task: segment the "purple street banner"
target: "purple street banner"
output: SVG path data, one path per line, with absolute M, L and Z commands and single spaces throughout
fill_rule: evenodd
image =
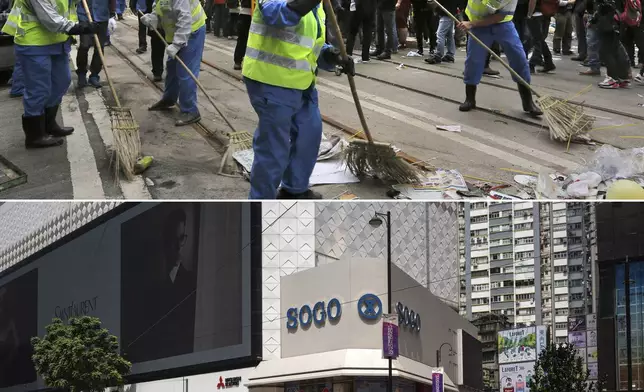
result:
M 444 387 L 443 376 L 444 372 L 443 368 L 434 368 L 432 371 L 432 392 L 444 392 Z
M 399 354 L 398 333 L 399 333 L 398 318 L 398 314 L 384 314 L 383 317 L 383 354 L 384 358 L 389 358 L 394 359 L 398 358 Z

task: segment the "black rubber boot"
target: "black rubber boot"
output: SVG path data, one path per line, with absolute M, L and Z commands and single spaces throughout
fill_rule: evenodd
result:
M 193 124 L 199 122 L 201 119 L 199 112 L 195 113 L 180 113 L 179 117 L 175 123 L 176 126 L 183 126 Z
M 459 111 L 466 112 L 476 108 L 476 95 L 477 85 L 466 85 L 466 98 L 464 102 L 459 106 Z
M 526 86 L 520 83 L 519 82 L 518 88 L 521 98 L 523 108 L 524 112 L 525 112 L 532 116 L 541 116 L 543 113 L 536 105 L 533 100 L 531 90 Z
M 74 132 L 74 128 L 70 127 L 60 127 L 56 120 L 57 114 L 59 110 L 59 105 L 55 106 L 50 108 L 45 108 L 45 130 L 47 134 L 57 137 L 65 137 L 70 135 Z
M 22 119 L 23 129 L 25 136 L 25 146 L 27 149 L 44 148 L 63 145 L 63 139 L 48 135 L 45 131 L 45 115 L 31 117 L 27 117 L 23 115 Z
M 320 193 L 310 190 L 310 189 L 303 193 L 295 194 L 290 193 L 285 190 L 280 188 L 276 197 L 276 199 L 288 199 L 295 200 L 300 199 L 298 200 L 311 199 L 324 199 Z
M 162 99 L 156 103 L 151 106 L 148 110 L 151 111 L 159 111 L 168 110 L 172 109 L 175 105 L 175 103 L 174 102 L 166 101 Z

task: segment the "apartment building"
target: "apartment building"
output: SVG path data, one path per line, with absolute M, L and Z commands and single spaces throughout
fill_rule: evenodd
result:
M 546 325 L 551 327 L 551 334 L 557 342 L 567 342 L 568 330 L 568 317 L 593 313 L 592 286 L 592 265 L 593 255 L 589 240 L 593 227 L 593 208 L 591 203 L 544 203 L 524 202 L 520 203 L 480 202 L 462 204 L 459 212 L 460 266 L 460 312 L 471 321 L 489 313 L 507 316 L 513 326 L 530 325 Z

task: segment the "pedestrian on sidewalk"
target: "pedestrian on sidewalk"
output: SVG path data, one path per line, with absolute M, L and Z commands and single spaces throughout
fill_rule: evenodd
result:
M 528 25 L 532 39 L 533 52 L 529 61 L 530 73 L 532 74 L 536 72 L 535 66 L 541 66 L 540 73 L 547 73 L 556 69 L 551 52 L 546 41 L 551 17 L 556 11 L 553 5 L 558 7 L 557 0 L 530 0 L 528 14 Z
M 62 100 L 71 82 L 71 74 L 69 62 L 69 54 L 71 50 L 70 35 L 95 34 L 98 29 L 96 25 L 85 22 L 76 22 L 65 17 L 74 14 L 69 8 L 70 4 L 68 0 L 58 0 L 53 4 L 48 0 L 15 0 L 11 12 L 1 32 L 14 36 L 15 53 L 24 75 L 24 86 L 22 126 L 26 137 L 25 144 L 26 148 L 42 148 L 63 145 L 63 137 L 70 135 L 75 129 L 59 126 L 55 120 Z
M 395 43 L 398 49 L 407 49 L 408 27 L 408 22 L 411 5 L 410 0 L 397 0 L 396 6 L 395 17 L 397 32 L 398 41 Z
M 142 13 L 144 14 L 152 12 L 149 6 L 149 1 L 145 0 L 130 0 L 130 4 L 131 10 L 137 16 L 138 20 L 138 35 L 139 45 L 136 51 L 137 54 L 141 54 L 147 52 L 147 26 L 141 22 Z
M 353 55 L 353 50 L 355 46 L 356 37 L 362 28 L 362 43 L 361 62 L 365 63 L 370 61 L 370 50 L 372 39 L 372 33 L 375 25 L 376 5 L 376 0 L 351 0 L 350 7 L 350 22 L 349 33 L 347 39 L 347 51 L 350 57 Z M 422 52 L 422 45 L 420 49 Z
M 379 60 L 391 59 L 391 55 L 394 51 L 396 43 L 395 38 L 395 10 L 396 0 L 377 0 L 376 27 L 376 49 L 369 54 Z
M 627 51 L 630 61 L 630 66 L 635 67 L 637 63 L 644 65 L 643 59 L 644 57 L 644 27 L 641 22 L 642 14 L 642 8 L 640 0 L 616 0 L 616 8 L 620 24 L 620 38 Z M 638 49 L 638 60 L 636 63 L 635 54 L 635 45 Z
M 255 6 L 255 0 L 240 0 L 240 12 L 238 22 L 238 35 L 234 53 L 234 70 L 241 70 L 244 56 L 246 51 L 248 38 L 252 19 L 252 13 Z
M 325 43 L 325 14 L 320 0 L 259 0 L 253 12 L 253 18 L 243 68 L 243 75 L 250 101 L 259 118 L 253 141 L 254 160 L 251 172 L 251 181 L 250 199 L 322 199 L 321 195 L 309 189 L 309 180 L 316 162 L 322 135 L 322 122 L 318 104 L 318 95 L 315 84 L 318 67 L 332 72 L 339 65 L 343 73 L 355 74 L 353 58 L 349 58 L 345 62 L 338 49 Z M 294 38 L 301 45 L 292 45 Z
M 226 26 L 228 18 L 228 10 L 226 4 L 226 0 L 214 0 L 213 11 L 213 27 L 212 25 L 214 36 L 216 37 L 220 37 L 226 33 Z
M 456 46 L 454 36 L 454 22 L 445 12 L 438 8 L 437 13 L 439 17 L 439 23 L 437 31 L 437 44 L 435 53 L 424 60 L 429 64 L 439 64 L 443 62 L 454 63 Z M 457 0 L 436 0 L 453 15 L 455 15 L 461 5 Z
M 427 0 L 411 0 L 413 16 L 414 32 L 415 30 L 417 45 L 417 53 L 423 56 L 424 52 L 423 47 L 425 38 L 430 38 L 427 36 L 428 26 L 430 22 L 429 11 L 429 5 Z
M 581 62 L 583 66 L 588 67 L 588 69 L 579 72 L 580 75 L 589 76 L 597 76 L 601 75 L 601 65 L 599 57 L 599 34 L 595 25 L 590 23 L 590 18 L 586 18 L 586 29 L 587 51 L 587 56 L 586 61 Z M 586 9 L 587 15 L 593 15 L 595 10 L 594 1 L 596 0 L 586 0 Z
M 77 65 L 78 87 L 83 88 L 89 84 L 97 89 L 101 87 L 100 73 L 102 69 L 102 62 L 98 50 L 95 46 L 95 41 L 93 36 L 89 35 L 81 35 L 76 60 Z M 98 28 L 97 33 L 102 51 L 107 40 L 108 28 L 110 23 L 115 24 L 114 20 L 110 22 L 116 15 L 116 0 L 88 0 L 87 3 L 92 17 Z M 81 1 L 77 7 L 77 14 L 80 21 L 85 23 L 89 20 Z M 90 75 L 87 79 L 89 51 L 93 46 L 94 50 L 89 68 Z
M 572 10 L 576 0 L 559 0 L 559 9 L 555 17 L 555 30 L 553 40 L 553 50 L 555 54 L 571 55 L 573 53 L 571 49 L 572 45 L 573 19 L 572 21 Z
M 528 63 L 516 29 L 511 21 L 517 4 L 517 0 L 469 0 L 466 11 L 469 21 L 465 21 L 459 24 L 459 28 L 470 31 L 488 47 L 495 41 L 499 43 L 507 57 L 510 65 L 526 82 L 530 83 L 530 75 Z M 467 55 L 465 63 L 464 79 L 466 90 L 466 100 L 459 106 L 459 111 L 469 111 L 476 107 L 476 91 L 484 70 L 487 54 L 487 50 L 475 41 L 470 39 L 467 49 Z M 533 116 L 538 116 L 544 114 L 534 103 L 530 89 L 516 80 L 524 111 Z
M 577 56 L 570 58 L 574 61 L 585 61 L 588 55 L 587 33 L 585 16 L 587 4 L 587 0 L 577 0 L 574 4 L 572 12 L 573 12 L 573 19 L 575 31 L 577 39 Z
M 619 38 L 619 27 L 616 17 L 618 12 L 614 0 L 598 0 L 596 3 L 595 12 L 591 19 L 590 24 L 596 27 L 599 37 L 599 54 L 601 62 L 606 65 L 607 75 L 604 81 L 599 83 L 599 87 L 607 89 L 630 88 L 631 70 L 628 55 Z
M 162 111 L 172 109 L 178 101 L 181 113 L 175 125 L 182 126 L 199 122 L 201 119 L 197 103 L 197 86 L 195 82 L 185 69 L 176 60 L 177 55 L 197 78 L 199 76 L 200 66 L 204 49 L 206 16 L 203 8 L 199 0 L 157 0 L 152 13 L 147 14 L 141 19 L 144 24 L 151 28 L 162 27 L 165 33 L 165 40 L 169 44 L 166 50 L 168 57 L 166 68 L 166 77 L 163 98 L 148 109 L 152 111 Z
M 237 30 L 239 13 L 240 5 L 239 0 L 226 0 L 226 6 L 228 10 L 228 16 L 226 24 L 224 33 L 227 39 L 231 40 L 238 36 Z
M 214 0 L 204 0 L 203 3 L 204 11 L 206 15 L 206 33 L 210 33 L 212 32 L 212 28 L 214 12 Z
M 518 0 L 517 6 L 513 18 L 513 23 L 516 29 L 523 46 L 526 58 L 528 58 L 529 49 L 530 45 L 528 35 L 527 18 L 529 6 L 529 0 Z

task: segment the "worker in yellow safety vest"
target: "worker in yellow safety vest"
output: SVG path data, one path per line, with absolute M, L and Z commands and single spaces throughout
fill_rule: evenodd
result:
M 254 8 L 242 70 L 250 101 L 259 118 L 253 141 L 254 157 L 251 173 L 250 199 L 321 199 L 321 195 L 309 189 L 309 181 L 318 156 L 322 133 L 322 124 L 315 84 L 318 67 L 331 72 L 338 65 L 344 72 L 352 75 L 356 72 L 352 58 L 343 59 L 338 49 L 325 43 L 325 13 L 320 0 L 258 0 Z
M 197 85 L 186 70 L 176 61 L 176 55 L 184 62 L 194 75 L 198 77 L 204 48 L 206 29 L 206 15 L 199 0 L 157 0 L 152 13 L 147 14 L 141 17 L 141 22 L 148 27 L 156 29 L 160 27 L 164 30 L 166 42 L 169 44 L 166 50 L 167 55 L 165 87 L 163 96 L 160 101 L 149 107 L 150 111 L 169 110 L 176 105 L 178 100 L 181 113 L 176 122 L 176 126 L 182 126 L 199 122 L 201 119 L 197 104 Z
M 530 74 L 529 67 L 521 41 L 512 20 L 517 4 L 517 0 L 469 0 L 465 11 L 468 21 L 461 22 L 458 27 L 463 30 L 468 30 L 489 47 L 496 41 L 501 45 L 513 70 L 526 81 L 530 84 Z M 488 53 L 485 48 L 473 40 L 469 39 L 465 64 L 464 79 L 466 90 L 466 100 L 459 106 L 459 111 L 468 111 L 476 107 L 476 91 L 484 70 Z M 530 89 L 516 80 L 524 111 L 533 116 L 538 116 L 544 114 L 534 103 Z
M 62 99 L 71 82 L 71 73 L 69 63 L 69 53 L 71 49 L 70 36 L 75 35 L 94 34 L 97 29 L 95 24 L 74 21 L 69 0 L 15 0 L 6 23 L 2 30 L 5 34 L 13 35 L 17 59 L 24 74 L 24 93 L 23 100 L 24 114 L 22 118 L 23 130 L 26 136 L 25 144 L 26 148 L 40 148 L 63 145 L 63 137 L 70 135 L 74 129 L 57 125 L 56 118 Z

